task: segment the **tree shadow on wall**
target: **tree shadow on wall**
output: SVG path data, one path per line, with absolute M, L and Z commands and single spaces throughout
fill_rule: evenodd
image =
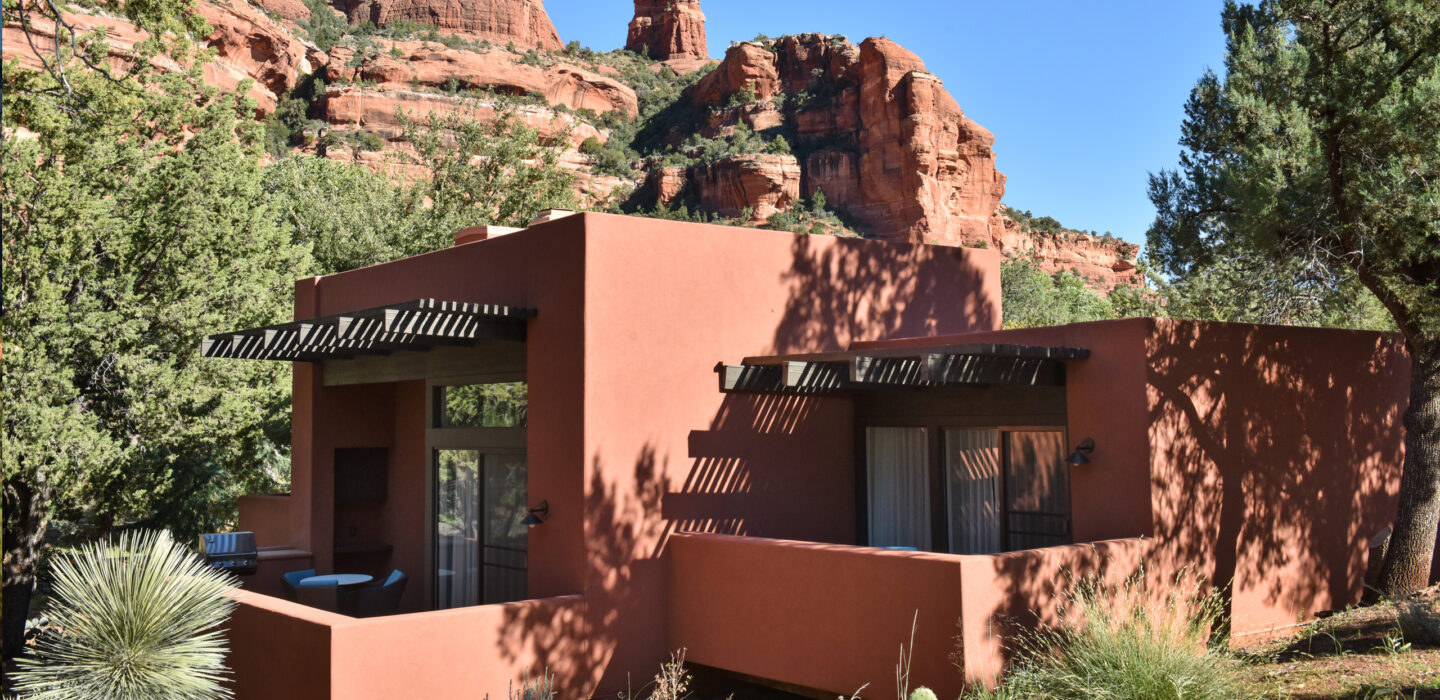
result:
M 1373 334 L 1290 328 L 1162 321 L 1151 339 L 1151 432 L 1158 459 L 1151 473 L 1157 545 L 1153 558 L 1160 567 L 1207 566 L 1213 586 L 1230 586 L 1232 605 L 1278 607 L 1286 613 L 1285 622 L 1359 601 L 1369 540 L 1392 519 L 1404 443 L 1401 425 L 1408 363 L 1399 347 Z
M 853 446 L 851 439 L 851 400 L 847 397 L 747 394 L 727 394 L 709 428 L 689 433 L 689 455 L 693 462 L 684 482 L 664 496 L 663 511 L 666 536 L 672 532 L 714 533 L 840 543 L 853 541 L 854 493 Z
M 1149 437 L 1152 450 L 1150 480 L 1155 528 L 1143 562 L 1149 584 L 1170 582 L 1182 571 L 1201 576 L 1226 593 L 1233 629 L 1240 632 L 1293 623 L 1301 617 L 1359 602 L 1369 539 L 1393 518 L 1402 450 L 1401 414 L 1404 408 L 1407 359 L 1395 345 L 1373 334 L 1160 320 L 1149 340 Z M 1053 600 L 1069 581 L 1036 556 L 996 557 L 995 578 L 1004 594 L 990 618 L 1002 631 L 1017 621 L 1032 625 L 1036 615 L 1053 620 L 1053 608 L 1036 602 Z M 1070 558 L 1064 565 L 1075 578 L 1102 574 L 1113 580 L 1135 573 L 1140 567 L 1123 557 L 1108 559 L 1102 542 L 1096 554 Z
M 633 592 L 655 583 L 657 575 L 664 575 L 654 557 L 662 526 L 658 517 L 661 499 L 669 480 L 657 478 L 655 449 L 647 444 L 636 460 L 631 484 L 607 481 L 600 456 L 594 458 L 586 490 L 584 509 L 584 605 L 577 611 L 551 606 L 517 606 L 506 610 L 501 645 L 497 651 L 507 660 L 516 661 L 526 658 L 528 650 L 556 677 L 562 697 L 589 697 L 613 660 L 620 640 L 630 638 L 621 627 L 624 620 L 638 621 L 649 600 Z M 663 625 L 656 631 L 663 637 Z
M 816 236 L 798 236 L 792 245 L 792 267 L 779 280 L 788 291 L 787 304 L 774 332 L 773 353 L 812 352 L 842 349 L 857 341 L 950 334 L 999 328 L 999 301 L 986 289 L 986 257 L 967 259 L 976 251 L 946 246 L 929 246 Z
M 606 468 L 598 455 L 593 459 L 586 491 L 584 511 L 585 603 L 582 615 L 550 607 L 517 607 L 506 612 L 504 637 L 499 652 L 509 660 L 522 658 L 526 649 L 532 649 L 562 683 L 569 682 L 571 687 L 560 687 L 560 695 L 567 697 L 588 697 L 595 689 L 593 685 L 613 667 L 642 674 L 634 677 L 637 686 L 647 681 L 657 659 L 663 659 L 665 628 L 652 618 L 655 597 L 663 590 L 664 570 L 658 558 L 666 528 L 660 517 L 662 499 L 671 482 L 664 475 L 664 461 L 648 443 L 636 458 L 630 481 L 605 479 Z

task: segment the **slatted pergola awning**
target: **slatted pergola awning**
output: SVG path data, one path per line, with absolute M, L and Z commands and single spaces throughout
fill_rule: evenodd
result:
M 931 387 L 957 385 L 1063 386 L 1065 382 L 1065 361 L 1089 358 L 1089 349 L 998 344 L 956 344 L 929 347 L 881 348 L 825 353 L 769 356 L 745 358 L 740 365 L 718 365 L 721 392 L 750 393 L 826 393 L 906 387 Z
M 200 343 L 203 357 L 312 362 L 333 359 L 349 359 L 364 355 L 386 355 L 396 351 L 423 351 L 441 345 L 470 345 L 489 340 L 525 341 L 526 321 L 536 315 L 536 310 L 518 307 L 428 299 L 416 300 L 350 312 L 209 336 Z

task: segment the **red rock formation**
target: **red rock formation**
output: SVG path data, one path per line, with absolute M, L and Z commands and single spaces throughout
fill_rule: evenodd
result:
M 961 244 L 967 237 L 988 232 L 989 219 L 1004 195 L 1005 178 L 996 168 L 992 134 L 965 116 L 956 102 L 915 55 L 887 39 L 868 39 L 861 44 L 858 69 L 860 121 L 860 200 L 846 205 L 847 210 L 880 236 L 951 245 Z
M 252 7 L 238 3 L 225 6 L 203 1 L 195 3 L 195 11 L 213 27 L 213 33 L 203 41 L 217 50 L 216 59 L 202 66 L 206 83 L 232 93 L 243 79 L 255 80 L 248 95 L 255 100 L 261 114 L 275 109 L 278 94 L 294 86 L 300 74 L 311 72 L 311 57 L 321 55 L 314 46 L 292 36 L 282 27 Z M 134 45 L 149 37 L 146 32 L 122 19 L 77 13 L 66 13 L 65 20 L 81 32 L 99 29 L 105 30 L 112 65 L 120 69 L 131 64 Z M 18 22 L 7 14 L 4 27 L 3 44 L 0 48 L 4 60 L 17 57 L 23 67 L 39 68 L 39 57 L 32 51 Z M 38 19 L 30 24 L 37 35 L 36 47 L 45 52 L 53 32 L 53 24 Z M 155 65 L 164 70 L 181 70 L 181 66 L 168 57 L 155 58 Z
M 986 246 L 1000 251 L 1008 257 L 1024 256 L 1033 258 L 1045 272 L 1072 271 L 1089 281 L 1091 287 L 1107 294 L 1119 285 L 1143 285 L 1145 279 L 1135 265 L 1140 246 L 1119 239 L 1096 236 L 1077 231 L 1033 232 L 1023 231 L 1019 224 L 1004 214 L 1002 208 L 992 221 Z
M 751 214 L 745 224 L 762 224 L 778 211 L 787 209 L 799 198 L 801 169 L 793 155 L 751 154 L 729 157 L 710 165 L 693 168 L 690 176 L 696 187 L 700 204 L 706 211 L 713 211 L 727 217 L 740 217 L 748 208 Z
M 354 127 L 373 132 L 389 141 L 399 141 L 403 134 L 396 115 L 398 109 L 414 119 L 422 119 L 432 112 L 438 115 L 458 114 L 482 122 L 494 121 L 496 117 L 496 104 L 477 98 L 418 91 L 402 88 L 364 88 L 332 85 L 328 87 L 322 102 L 323 117 L 326 122 L 339 127 Z M 594 137 L 603 142 L 608 136 L 594 127 L 570 115 L 558 113 L 541 106 L 527 105 L 516 109 L 515 114 L 521 121 L 547 138 L 568 130 L 568 143 L 575 148 L 587 138 Z
M 602 114 L 616 109 L 631 118 L 638 114 L 638 103 L 634 90 L 616 80 L 565 63 L 557 63 L 547 68 L 520 63 L 515 55 L 499 49 L 479 52 L 450 49 L 439 43 L 408 41 L 393 42 L 379 41 L 379 51 L 357 68 L 348 66 L 355 55 L 352 47 L 335 47 L 325 77 L 329 83 L 343 78 L 353 81 L 372 81 L 384 88 L 411 89 L 418 87 L 441 88 L 452 82 L 461 89 L 493 89 L 499 93 L 522 95 L 542 95 L 551 105 L 563 105 L 572 109 L 586 108 Z
M 752 41 L 733 46 L 719 67 L 686 92 L 695 107 L 725 104 L 735 93 L 749 89 L 762 101 L 782 92 L 810 94 L 809 103 L 801 104 L 791 120 L 803 145 L 825 145 L 806 159 L 806 194 L 823 189 L 830 204 L 856 218 L 872 234 L 891 239 L 956 245 L 988 236 L 990 220 L 1004 192 L 1005 177 L 996 170 L 992 134 L 969 119 L 917 56 L 887 39 L 869 39 L 858 48 L 843 39 L 813 34 L 786 37 L 776 42 L 772 51 Z M 718 131 L 716 124 L 708 124 L 706 131 Z
M 719 66 L 686 91 L 686 98 L 696 107 L 712 106 L 725 104 L 730 96 L 748 89 L 752 90 L 756 100 L 766 100 L 780 93 L 781 85 L 774 54 L 757 42 L 743 42 L 731 46 Z
M 650 57 L 667 61 L 673 59 L 708 59 L 708 49 L 705 31 L 705 17 L 700 8 L 699 0 L 635 0 L 635 15 L 629 25 L 626 48 L 637 53 L 647 53 Z
M 302 0 L 250 0 L 251 3 L 265 12 L 273 14 L 287 20 L 296 21 L 310 18 L 311 12 Z
M 653 199 L 655 206 L 668 207 L 681 195 L 687 183 L 686 168 L 678 166 L 661 166 L 649 171 L 645 184 L 648 191 L 647 200 Z
M 214 30 L 204 41 L 217 51 L 216 61 L 254 79 L 276 96 L 294 87 L 300 74 L 313 72 L 308 59 L 306 44 L 288 33 L 276 23 L 251 6 L 237 2 L 223 5 L 197 1 L 194 9 Z
M 335 6 L 347 15 L 351 23 L 371 22 L 377 26 L 384 26 L 397 19 L 434 26 L 449 34 L 493 42 L 503 46 L 512 41 L 520 51 L 529 49 L 558 50 L 564 47 L 560 38 L 544 9 L 542 0 L 469 0 L 462 2 L 451 0 L 335 0 Z

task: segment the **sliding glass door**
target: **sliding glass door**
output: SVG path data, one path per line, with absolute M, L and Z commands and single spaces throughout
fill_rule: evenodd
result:
M 868 533 L 870 546 L 913 548 L 926 551 L 931 548 L 930 495 L 927 429 L 921 428 L 896 427 L 867 427 L 867 489 L 869 505 Z
M 1071 542 L 1069 467 L 1065 460 L 1065 431 L 1041 427 L 954 427 L 942 425 L 864 428 L 866 469 L 863 482 L 867 542 L 870 546 L 912 548 L 961 554 L 988 554 L 1064 544 Z
M 434 388 L 433 421 L 429 436 L 433 459 L 433 518 L 434 608 L 440 609 L 515 601 L 526 598 L 527 528 L 522 522 L 528 512 L 525 437 L 526 404 L 524 382 L 438 386 Z

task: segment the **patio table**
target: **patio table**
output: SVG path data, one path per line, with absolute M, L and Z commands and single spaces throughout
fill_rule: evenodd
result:
M 329 575 L 312 576 L 301 580 L 299 586 L 318 585 L 334 582 L 338 586 L 347 586 L 358 585 L 370 582 L 372 580 L 372 576 L 364 574 L 333 574 Z

